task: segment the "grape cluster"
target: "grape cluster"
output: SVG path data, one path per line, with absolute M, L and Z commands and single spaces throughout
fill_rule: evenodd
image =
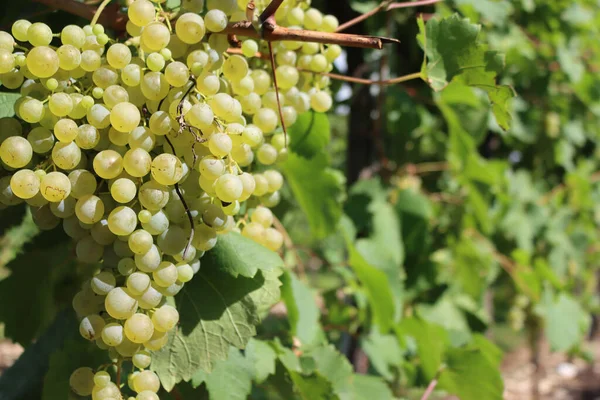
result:
M 148 370 L 152 352 L 164 346 L 180 315 L 168 302 L 200 269 L 202 255 L 214 247 L 220 235 L 234 230 L 276 252 L 282 247 L 283 235 L 273 227 L 274 217 L 270 209 L 279 203 L 284 178 L 273 166 L 287 158 L 287 144 L 279 114 L 287 126 L 293 125 L 298 115 L 311 109 L 323 113 L 332 107 L 328 76 L 317 73 L 329 71 L 341 50 L 339 46 L 297 42 L 273 43 L 276 69 L 260 54 L 269 51 L 266 43 L 241 37 L 241 49 L 231 50 L 225 30 L 230 22 L 246 19 L 247 0 L 208 0 L 205 14 L 203 0 L 183 0 L 183 11 L 173 24 L 163 19 L 161 0 L 135 0 L 128 7 L 127 40 L 118 42 L 110 38 L 101 25 L 67 26 L 58 34 L 61 43 L 53 46 L 53 32 L 46 24 L 17 20 L 10 33 L 0 32 L 0 82 L 9 89 L 19 89 L 21 96 L 15 104 L 16 117 L 0 119 L 0 157 L 2 164 L 0 203 L 2 207 L 28 203 L 34 222 L 44 231 L 61 225 L 75 243 L 76 259 L 94 267 L 95 274 L 74 297 L 73 306 L 80 320 L 80 334 L 119 360 L 129 359 L 139 371 L 130 375 L 129 384 L 139 400 L 158 399 L 159 381 L 155 373 Z M 304 1 L 286 0 L 276 14 L 278 25 L 334 32 L 338 21 L 309 7 Z M 98 400 L 122 398 L 119 386 L 104 369 L 95 372 L 87 367 L 75 370 L 69 382 L 74 393 Z M 278 91 L 273 84 L 273 74 L 277 77 Z M 259 9 L 268 2 L 258 2 Z

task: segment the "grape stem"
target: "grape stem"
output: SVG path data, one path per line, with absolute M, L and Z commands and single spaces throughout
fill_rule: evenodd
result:
M 300 72 L 310 73 L 327 76 L 333 79 L 353 83 L 371 85 L 379 85 L 384 86 L 396 84 L 405 82 L 411 80 L 422 78 L 421 72 L 414 73 L 386 80 L 373 80 L 342 75 L 333 73 L 321 72 L 317 72 L 299 68 Z
M 263 24 L 268 21 L 266 20 L 272 20 L 274 23 L 274 16 L 278 9 L 280 7 L 284 0 L 272 0 L 262 13 L 259 18 L 261 24 Z
M 276 94 L 277 103 L 279 115 L 283 131 L 284 132 L 285 146 L 287 149 L 287 131 L 284 119 L 279 95 L 279 91 L 276 74 L 276 68 L 274 54 L 272 46 L 272 42 L 268 42 L 270 61 L 272 69 L 272 74 L 274 86 Z
M 120 356 L 119 359 L 117 363 L 117 367 L 116 382 L 118 388 L 119 388 L 120 391 L 120 387 L 121 382 L 122 366 L 123 360 Z
M 100 16 L 104 10 L 105 8 L 112 0 L 104 0 L 100 5 L 96 11 L 93 18 L 91 22 L 91 26 L 94 26 L 97 22 Z
M 425 391 L 421 398 L 421 400 L 428 400 L 438 383 L 439 378 L 442 371 L 443 371 L 444 367 L 442 366 L 437 372 L 433 379 L 428 386 Z

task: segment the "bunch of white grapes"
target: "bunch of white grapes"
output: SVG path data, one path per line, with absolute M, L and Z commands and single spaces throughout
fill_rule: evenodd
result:
M 241 37 L 241 50 L 232 51 L 225 32 L 229 23 L 246 19 L 247 0 L 208 0 L 206 13 L 203 0 L 183 0 L 184 10 L 172 24 L 163 18 L 161 0 L 135 0 L 128 7 L 127 39 L 119 42 L 109 38 L 102 25 L 68 26 L 55 35 L 47 24 L 16 20 L 10 33 L 0 32 L 0 82 L 9 89 L 20 89 L 21 96 L 15 105 L 15 118 L 0 118 L 0 204 L 5 207 L 27 202 L 35 223 L 42 229 L 52 229 L 60 224 L 74 241 L 77 260 L 97 270 L 76 295 L 72 304 L 80 320 L 80 333 L 119 361 L 130 360 L 139 371 L 129 375 L 129 386 L 140 400 L 158 399 L 159 381 L 155 373 L 148 370 L 152 352 L 164 346 L 180 318 L 176 309 L 167 303 L 198 272 L 202 255 L 214 247 L 220 234 L 236 231 L 276 252 L 282 247 L 283 235 L 273 227 L 274 217 L 270 209 L 279 203 L 284 178 L 273 166 L 287 158 L 287 145 L 279 113 L 288 127 L 310 109 L 323 113 L 332 107 L 328 76 L 319 73 L 330 71 L 341 50 L 339 46 L 297 42 L 274 42 L 279 101 L 269 60 L 260 55 L 269 49 L 266 43 Z M 86 367 L 75 370 L 70 380 L 72 392 L 98 400 L 122 399 L 121 390 L 104 368 L 96 371 Z M 278 25 L 334 32 L 338 20 L 310 8 L 305 1 L 286 0 L 276 15 Z

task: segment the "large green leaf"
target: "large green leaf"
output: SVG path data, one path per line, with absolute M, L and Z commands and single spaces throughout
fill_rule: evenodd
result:
M 0 398 L 4 400 L 19 400 L 27 398 L 39 398 L 41 393 L 36 393 L 41 389 L 41 384 L 49 366 L 51 355 L 61 348 L 66 340 L 77 333 L 77 322 L 71 310 L 67 311 L 65 310 L 59 314 L 52 324 L 42 335 L 38 337 L 35 343 L 29 346 L 26 350 L 12 366 L 3 372 L 0 378 Z M 58 375 L 58 370 L 53 372 Z
M 445 367 L 440 375 L 439 382 L 439 387 L 457 396 L 462 400 L 479 400 L 483 399 L 496 400 L 501 400 L 503 397 L 503 382 L 497 365 L 490 361 L 488 357 L 481 349 L 475 348 L 459 348 L 455 349 L 448 349 L 445 355 Z
M 353 399 L 352 389 L 353 369 L 347 358 L 331 345 L 317 348 L 307 354 L 315 360 L 317 371 L 331 382 L 335 394 L 342 400 L 349 400 Z
M 44 380 L 42 400 L 68 399 L 70 390 L 69 385 L 69 378 L 73 371 L 80 367 L 89 367 L 93 369 L 108 362 L 108 355 L 106 351 L 99 348 L 79 336 L 77 330 L 73 329 L 74 334 L 70 336 L 72 339 L 67 340 L 61 350 L 53 353 L 50 359 L 50 363 L 49 368 Z
M 227 359 L 216 362 L 211 373 L 207 373 L 201 370 L 196 373 L 192 379 L 192 385 L 198 387 L 201 383 L 205 383 L 211 400 L 246 400 L 252 389 L 252 379 L 254 375 L 254 368 L 251 360 L 247 359 L 236 347 L 230 347 L 229 354 Z
M 22 96 L 18 93 L 0 92 L 0 118 L 5 117 L 11 117 L 15 115 L 14 105 L 17 100 Z
M 26 346 L 43 332 L 52 322 L 60 310 L 65 306 L 70 304 L 73 296 L 78 288 L 76 282 L 75 260 L 72 256 L 68 238 L 62 233 L 55 231 L 40 234 L 31 242 L 24 247 L 23 253 L 19 255 L 6 266 L 10 271 L 10 276 L 0 282 L 0 321 L 5 324 L 5 336 Z
M 259 270 L 266 271 L 271 271 L 277 268 L 283 267 L 283 261 L 278 254 L 255 242 L 237 233 L 231 233 L 224 235 L 220 235 L 216 246 L 202 258 L 202 269 L 218 269 L 228 273 L 235 277 L 241 276 L 251 278 L 253 278 Z
M 271 345 L 267 342 L 255 339 L 250 339 L 245 350 L 245 356 L 252 364 L 254 368 L 254 380 L 258 383 L 262 383 L 271 375 L 275 374 L 277 354 Z
M 279 300 L 280 294 L 279 288 L 278 271 L 256 273 L 254 278 L 234 277 L 227 273 L 214 268 L 202 268 L 177 296 L 175 300 L 180 313 L 180 323 L 177 329 L 170 333 L 168 345 L 153 355 L 152 369 L 157 372 L 164 387 L 169 390 L 182 380 L 188 381 L 200 369 L 209 373 L 217 361 L 226 359 L 232 346 L 243 349 L 250 338 L 256 334 L 256 326 L 260 321 L 260 310 L 265 307 L 269 307 Z
M 406 341 L 406 337 L 412 337 L 416 343 L 421 367 L 423 371 L 425 379 L 432 380 L 436 375 L 443 362 L 445 352 L 449 345 L 448 333 L 440 326 L 430 323 L 415 317 L 403 319 L 397 327 L 396 332 L 401 343 Z
M 283 165 L 283 171 L 298 203 L 306 215 L 313 235 L 317 238 L 322 238 L 334 232 L 338 221 L 342 214 L 342 201 L 344 193 L 344 177 L 340 172 L 328 167 L 328 160 L 325 154 L 316 155 L 313 159 L 309 160 L 290 152 L 288 159 Z
M 286 272 L 282 277 L 282 297 L 286 305 L 288 312 L 288 319 L 290 323 L 292 335 L 298 338 L 301 344 L 310 346 L 323 339 L 323 333 L 320 327 L 320 312 L 315 300 L 315 295 L 307 285 L 302 282 L 291 272 Z
M 352 386 L 353 394 L 355 400 L 391 400 L 395 398 L 389 387 L 380 377 L 355 374 L 353 377 Z
M 566 351 L 577 345 L 583 338 L 585 332 L 584 328 L 585 326 L 584 322 L 587 316 L 579 303 L 574 298 L 567 294 L 561 293 L 555 298 L 547 291 L 546 291 L 542 308 L 546 321 L 545 332 L 553 351 Z
M 300 115 L 297 120 L 288 130 L 289 138 L 290 142 L 289 146 L 291 151 L 305 158 L 309 159 L 319 154 L 330 141 L 330 127 L 328 118 L 326 114 L 310 111 Z
M 365 352 L 369 358 L 374 369 L 386 380 L 391 381 L 395 378 L 395 369 L 398 369 L 403 361 L 402 353 L 396 336 L 390 335 L 382 335 L 375 330 L 361 340 L 361 347 Z
M 492 104 L 492 109 L 499 125 L 505 130 L 509 128 L 511 119 L 509 101 L 516 95 L 511 87 L 497 84 L 498 75 L 503 71 L 504 58 L 497 53 L 488 50 L 488 46 L 479 39 L 480 27 L 456 15 L 442 19 L 433 18 L 426 23 L 421 18 L 419 21 L 420 33 L 418 37 L 421 47 L 425 50 L 426 60 L 423 65 L 422 73 L 433 89 L 438 91 L 444 89 L 450 82 L 454 81 L 483 90 L 487 93 Z

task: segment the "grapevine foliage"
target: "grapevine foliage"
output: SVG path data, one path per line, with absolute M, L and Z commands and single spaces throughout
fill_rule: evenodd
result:
M 0 399 L 82 399 L 376 399 L 419 398 L 431 388 L 464 400 L 502 399 L 501 349 L 484 335 L 506 325 L 533 338 L 545 334 L 553 350 L 586 357 L 582 343 L 598 302 L 595 292 L 599 182 L 595 157 L 598 125 L 597 26 L 593 1 L 457 1 L 425 6 L 425 15 L 395 2 L 352 1 L 348 2 L 237 0 L 104 1 L 93 21 L 74 20 L 66 11 L 91 19 L 95 10 L 67 6 L 41 22 L 5 4 L 4 20 L 10 32 L 0 32 L 0 216 L 1 244 L 0 317 L 6 337 L 26 347 L 22 357 L 0 377 Z M 353 28 L 369 36 L 352 37 L 333 34 L 340 26 L 337 18 L 317 10 L 325 7 L 342 15 L 379 11 Z M 403 42 L 379 49 L 382 39 L 374 35 L 394 36 Z M 272 15 L 260 15 L 271 4 L 278 4 Z M 354 50 L 357 39 L 372 49 Z

